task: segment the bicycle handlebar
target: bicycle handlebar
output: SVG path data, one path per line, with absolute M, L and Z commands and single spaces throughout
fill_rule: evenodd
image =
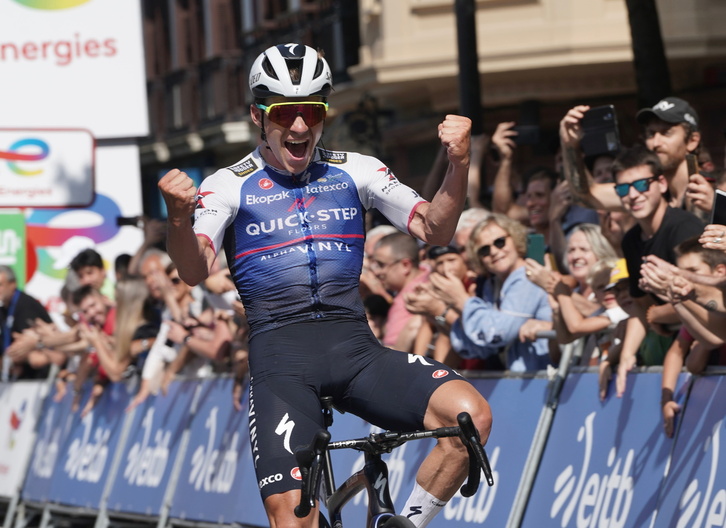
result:
M 462 412 L 457 417 L 462 441 L 467 449 L 469 460 L 469 469 L 468 478 L 460 490 L 462 496 L 469 497 L 475 494 L 480 484 L 480 474 L 482 470 L 490 487 L 494 485 L 493 477 L 489 462 L 486 454 L 483 448 L 478 431 L 474 425 L 473 421 L 468 413 Z
M 464 497 L 472 496 L 478 489 L 480 482 L 480 474 L 482 470 L 489 486 L 493 486 L 494 482 L 488 459 L 480 440 L 479 434 L 468 412 L 462 412 L 457 417 L 458 426 L 402 433 L 390 431 L 372 434 L 367 437 L 342 441 L 330 442 L 330 433 L 326 430 L 319 431 L 309 446 L 296 449 L 295 454 L 301 473 L 302 480 L 300 504 L 294 510 L 296 516 L 300 518 L 306 517 L 315 506 L 315 499 L 322 475 L 323 457 L 326 450 L 353 449 L 366 452 L 373 455 L 389 453 L 395 448 L 411 440 L 430 438 L 459 437 L 466 447 L 469 458 L 469 467 L 468 478 L 460 490 Z

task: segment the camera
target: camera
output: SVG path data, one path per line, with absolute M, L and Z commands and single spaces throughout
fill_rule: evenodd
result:
M 116 219 L 116 225 L 120 227 L 121 226 L 134 226 L 139 228 L 143 228 L 143 220 L 141 216 L 128 217 L 124 217 L 118 216 Z

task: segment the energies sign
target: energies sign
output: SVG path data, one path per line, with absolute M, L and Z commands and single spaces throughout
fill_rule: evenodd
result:
M 0 114 L 3 126 L 23 128 L 48 128 L 69 127 L 89 129 L 96 138 L 140 137 L 148 134 L 143 47 L 141 31 L 140 0 L 0 0 L 0 78 L 5 79 L 0 88 Z
M 68 129 L 64 130 L 33 129 L 15 130 L 0 130 L 0 207 L 57 207 L 88 206 L 94 201 L 94 139 L 88 131 Z

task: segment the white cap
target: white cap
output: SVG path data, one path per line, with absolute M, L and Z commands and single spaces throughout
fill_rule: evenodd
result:
M 95 247 L 95 243 L 91 238 L 83 236 L 72 236 L 63 243 L 60 249 L 60 253 L 52 268 L 58 270 L 68 268 L 71 262 L 78 254 L 87 249 Z

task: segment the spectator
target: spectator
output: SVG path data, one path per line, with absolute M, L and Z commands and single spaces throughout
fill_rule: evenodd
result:
M 429 356 L 436 360 L 455 368 L 460 368 L 461 358 L 452 350 L 449 334 L 449 324 L 445 321 L 449 309 L 445 302 L 433 294 L 431 287 L 425 283 L 406 295 L 406 306 L 408 310 L 425 316 L 425 321 L 415 341 L 413 350 L 413 354 Z M 428 259 L 433 262 L 433 272 L 444 276 L 457 278 L 461 280 L 468 292 L 474 287 L 474 279 L 470 275 L 466 260 L 459 249 L 453 246 L 432 246 L 428 252 Z
M 419 267 L 419 249 L 418 242 L 412 237 L 403 233 L 395 233 L 382 237 L 375 246 L 372 263 L 372 269 L 385 289 L 396 294 L 389 310 L 385 332 L 382 342 L 385 346 L 407 352 L 412 349 L 415 337 L 423 322 L 422 316 L 410 313 L 405 306 L 405 295 L 427 280 L 428 272 Z
M 535 337 L 538 332 L 552 329 L 551 312 L 546 293 L 528 280 L 525 275 L 526 229 L 522 224 L 504 215 L 494 213 L 477 225 L 472 232 L 467 248 L 471 258 L 477 256 L 483 269 L 489 274 L 477 296 L 470 296 L 461 280 L 455 277 L 431 273 L 430 280 L 435 293 L 451 308 L 443 316 L 452 324 L 451 335 L 452 346 L 462 358 L 477 357 L 484 358 L 501 353 L 506 356 L 507 369 L 518 372 L 544 369 L 549 363 L 548 339 Z
M 688 300 L 681 300 L 673 305 L 683 324 L 677 338 L 666 354 L 662 377 L 662 395 L 661 404 L 664 421 L 665 436 L 672 437 L 674 430 L 674 417 L 680 410 L 680 406 L 673 399 L 678 376 L 685 363 L 691 373 L 700 374 L 707 364 L 726 365 L 726 359 L 723 332 L 719 332 L 719 327 L 708 323 L 708 310 Z M 720 251 L 705 248 L 699 244 L 698 238 L 694 237 L 683 242 L 676 247 L 677 267 L 697 274 L 714 276 L 723 279 L 726 275 L 726 254 Z M 676 276 L 662 267 L 658 267 L 653 257 L 648 257 L 643 266 L 641 284 L 650 292 L 655 293 L 667 300 L 674 300 L 669 294 L 670 286 Z
M 70 262 L 70 268 L 77 275 L 80 286 L 90 285 L 101 292 L 108 301 L 113 301 L 115 293 L 114 288 L 114 284 L 108 279 L 105 268 L 102 256 L 93 248 L 88 248 L 78 253 Z
M 44 346 L 41 340 L 35 340 L 32 349 L 22 350 L 10 348 L 15 340 L 38 319 L 50 324 L 51 318 L 41 303 L 18 288 L 15 272 L 8 266 L 0 265 L 0 317 L 2 368 L 2 382 L 14 379 L 42 378 L 47 377 L 50 365 L 49 357 L 43 353 Z
M 668 187 L 658 156 L 640 145 L 621 152 L 613 165 L 615 188 L 624 208 L 636 219 L 637 224 L 624 236 L 622 248 L 626 259 L 630 278 L 630 294 L 636 301 L 639 316 L 630 319 L 621 353 L 616 387 L 618 397 L 623 395 L 627 374 L 635 365 L 637 351 L 646 336 L 648 325 L 663 333 L 673 334 L 664 326 L 679 322 L 673 307 L 646 295 L 638 286 L 641 264 L 645 256 L 656 255 L 671 263 L 675 262 L 673 247 L 682 241 L 701 232 L 702 224 L 692 213 L 669 206 L 666 197 Z M 648 365 L 661 364 L 666 351 L 653 349 L 641 359 Z
M 686 101 L 676 97 L 667 97 L 652 107 L 641 109 L 635 117 L 643 127 L 646 147 L 658 156 L 661 164 L 668 194 L 666 198 L 668 204 L 673 207 L 684 208 L 689 178 L 686 155 L 697 152 L 700 144 L 701 136 L 698 130 L 698 117 L 695 111 Z M 560 138 L 563 151 L 563 171 L 576 197 L 589 207 L 600 210 L 621 210 L 622 204 L 611 185 L 604 183 L 596 184 L 587 169 L 579 146 L 583 135 L 581 120 L 590 107 L 586 105 L 580 105 L 570 109 L 560 123 Z

